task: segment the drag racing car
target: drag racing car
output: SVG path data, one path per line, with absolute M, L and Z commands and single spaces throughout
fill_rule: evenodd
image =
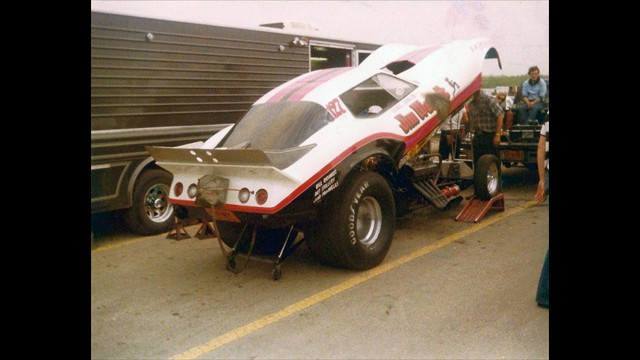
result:
M 393 44 L 382 46 L 357 67 L 332 68 L 313 71 L 288 81 L 261 97 L 236 124 L 230 125 L 207 140 L 176 147 L 147 147 L 157 164 L 173 173 L 170 200 L 175 206 L 204 207 L 212 217 L 220 241 L 233 250 L 227 255 L 229 269 L 235 269 L 235 254 L 283 255 L 300 233 L 319 262 L 333 266 L 362 270 L 374 267 L 383 261 L 393 241 L 395 218 L 427 204 L 443 210 L 463 201 L 459 191 L 474 182 L 478 196 L 490 197 L 500 190 L 499 172 L 500 166 L 498 158 L 481 158 L 473 171 L 464 161 L 446 160 L 428 152 L 425 145 L 444 119 L 460 110 L 481 87 L 481 76 L 484 59 L 496 59 L 501 67 L 497 51 L 486 39 L 472 39 L 440 45 L 420 46 Z

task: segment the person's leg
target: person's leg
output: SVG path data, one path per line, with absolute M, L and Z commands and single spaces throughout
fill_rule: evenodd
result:
M 482 133 L 481 140 L 479 143 L 480 147 L 479 152 L 480 150 L 480 154 L 479 157 L 486 154 L 492 154 L 498 156 L 497 148 L 493 145 L 493 133 Z
M 527 120 L 528 112 L 528 110 L 527 106 L 522 100 L 517 106 L 514 122 L 517 125 L 521 125 L 526 124 Z
M 455 135 L 454 154 L 454 159 L 458 159 L 460 156 L 460 146 L 462 138 L 459 132 Z
M 514 120 L 514 114 L 511 110 L 507 110 L 505 113 L 504 121 L 505 121 L 503 128 L 507 130 L 510 130 L 513 124 Z
M 538 112 L 544 107 L 544 103 L 542 102 L 538 102 L 529 109 L 528 114 L 528 121 L 537 121 L 536 118 Z
M 487 137 L 488 139 L 487 133 L 481 132 L 475 134 L 473 141 L 473 161 L 474 169 L 480 157 L 486 153 L 487 149 Z
M 477 163 L 480 158 L 481 157 L 486 154 L 493 154 L 497 156 L 497 148 L 493 146 L 493 133 L 484 133 L 476 134 L 474 141 L 474 151 L 473 155 L 474 175 L 477 168 Z
M 498 156 L 497 148 L 493 146 L 493 133 L 489 133 L 481 132 L 483 133 L 476 134 L 474 138 L 474 142 L 473 159 L 474 167 L 481 156 L 487 154 L 493 154 Z
M 547 308 L 549 307 L 549 249 L 547 251 L 539 280 L 536 297 L 536 301 L 539 306 Z
M 480 155 L 479 154 L 479 149 L 478 144 L 479 138 L 478 140 L 479 134 L 474 134 L 472 141 L 472 154 L 473 158 L 472 159 L 474 170 L 475 168 Z
M 445 131 L 442 131 L 440 137 L 439 145 L 438 147 L 438 151 L 444 161 L 449 155 L 449 148 L 446 140 L 446 136 L 444 132 Z

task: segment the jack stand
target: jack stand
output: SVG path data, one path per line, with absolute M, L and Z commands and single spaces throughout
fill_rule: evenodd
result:
M 217 234 L 211 223 L 205 218 L 204 217 L 200 220 L 202 224 L 195 236 L 201 240 L 210 238 L 214 238 L 217 237 Z
M 249 249 L 246 255 L 246 260 L 242 266 L 238 269 L 235 259 L 240 252 L 237 250 L 242 241 L 243 243 L 242 236 L 247 229 L 249 225 L 245 224 L 243 229 L 236 241 L 234 245 L 229 253 L 225 250 L 221 236 L 218 236 L 218 241 L 222 252 L 224 256 L 227 260 L 227 270 L 228 270 L 236 274 L 242 273 L 251 259 L 251 257 L 254 247 L 256 238 L 256 230 L 255 228 L 251 230 L 252 232 Z M 217 231 L 217 226 L 214 219 L 214 226 Z
M 175 220 L 175 228 L 168 233 L 166 237 L 168 239 L 172 239 L 177 241 L 185 239 L 192 238 L 184 228 L 184 224 L 182 219 L 179 219 L 176 215 Z
M 226 269 L 236 274 L 241 273 L 246 267 L 249 261 L 252 259 L 259 261 L 273 264 L 272 274 L 273 280 L 278 281 L 282 275 L 281 267 L 283 263 L 305 239 L 304 237 L 298 241 L 294 242 L 297 236 L 293 235 L 294 225 L 290 226 L 287 236 L 278 255 L 274 258 L 264 255 L 252 256 L 257 234 L 256 227 L 248 230 L 249 226 L 246 224 L 229 252 L 225 249 L 226 245 L 222 241 L 221 236 L 217 237 L 223 257 L 227 260 Z M 247 242 L 250 241 L 249 248 L 246 254 L 237 250 L 239 246 Z M 239 255 L 247 259 L 239 266 L 236 262 L 236 257 Z M 251 236 L 250 240 L 242 237 L 245 231 L 251 231 Z M 217 233 L 217 223 L 213 219 L 213 226 Z
M 471 222 L 477 223 L 479 221 L 483 219 L 489 210 L 505 211 L 504 198 L 504 193 L 499 193 L 490 199 L 485 201 L 480 200 L 476 195 L 473 195 L 469 202 L 465 206 L 455 219 L 456 221 Z
M 281 269 L 281 265 L 288 256 L 300 245 L 304 238 L 296 243 L 294 244 L 295 237 L 289 242 L 293 228 L 293 224 L 289 229 L 285 242 L 278 255 L 274 261 L 274 267 L 272 271 L 272 276 L 275 281 L 279 280 L 282 275 Z

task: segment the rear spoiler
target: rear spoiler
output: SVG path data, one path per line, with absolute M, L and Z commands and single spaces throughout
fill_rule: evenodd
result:
M 272 166 L 282 170 L 292 164 L 312 149 L 317 144 L 311 144 L 303 146 L 281 150 L 236 149 L 226 149 L 222 148 L 210 149 L 186 148 L 151 146 L 147 146 L 146 149 L 157 163 L 176 164 L 221 165 L 243 165 L 266 166 Z

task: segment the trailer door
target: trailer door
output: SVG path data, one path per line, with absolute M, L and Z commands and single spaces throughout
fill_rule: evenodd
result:
M 357 55 L 356 61 L 357 65 L 361 64 L 373 51 L 367 50 L 357 50 L 356 53 L 356 57 Z
M 310 54 L 309 63 L 309 67 L 310 71 L 328 68 L 352 66 L 357 66 L 356 62 L 352 60 L 356 54 L 355 51 L 355 45 L 329 42 L 316 41 L 312 40 L 309 47 Z

